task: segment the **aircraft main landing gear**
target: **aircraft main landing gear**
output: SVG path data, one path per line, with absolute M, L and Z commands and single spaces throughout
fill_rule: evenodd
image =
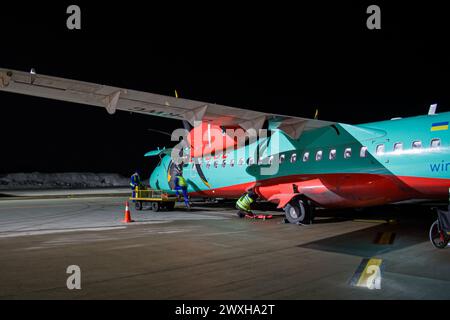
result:
M 314 217 L 314 207 L 312 203 L 308 200 L 302 197 L 296 197 L 289 202 L 284 208 L 285 214 L 285 218 L 289 223 L 298 224 L 312 224 Z

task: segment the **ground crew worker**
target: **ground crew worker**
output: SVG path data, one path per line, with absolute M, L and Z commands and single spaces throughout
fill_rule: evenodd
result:
M 189 209 L 190 207 L 187 191 L 187 185 L 186 181 L 182 175 L 181 172 L 178 171 L 176 174 L 175 181 L 175 190 L 177 197 L 180 197 L 179 191 L 181 190 L 182 194 L 183 194 L 184 202 L 187 208 Z
M 136 196 L 136 189 L 142 187 L 142 184 L 140 176 L 140 171 L 138 170 L 136 170 L 134 174 L 130 177 L 130 186 L 132 190 L 132 197 L 135 198 Z
M 248 192 L 243 195 L 237 200 L 236 204 L 236 208 L 239 210 L 237 214 L 241 218 L 245 217 L 247 215 L 251 216 L 255 215 L 251 212 L 251 205 L 258 197 L 258 196 L 253 190 L 249 190 Z

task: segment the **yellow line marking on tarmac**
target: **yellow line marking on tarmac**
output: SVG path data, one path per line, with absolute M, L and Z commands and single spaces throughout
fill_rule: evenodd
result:
M 377 220 L 361 219 L 355 219 L 352 221 L 356 222 L 360 222 L 375 223 L 385 223 L 388 221 L 384 220 Z
M 350 282 L 350 285 L 358 287 L 363 287 L 371 289 L 380 289 L 381 281 L 381 271 L 383 260 L 378 258 L 364 258 L 361 262 L 354 274 Z
M 395 234 L 396 233 L 390 232 L 378 232 L 374 240 L 374 242 L 375 244 L 386 245 L 392 244 L 394 242 Z
M 380 244 L 389 244 L 392 234 L 391 232 L 384 232 L 381 237 L 379 243 Z
M 382 263 L 382 259 L 372 258 L 367 262 L 367 263 L 358 281 L 357 286 L 367 287 L 368 285 L 369 277 L 373 275 L 374 272 L 369 272 L 370 267 L 373 266 L 378 267 L 378 271 L 380 268 Z

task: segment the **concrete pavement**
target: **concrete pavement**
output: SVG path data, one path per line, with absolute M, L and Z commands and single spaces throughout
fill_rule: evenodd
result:
M 264 221 L 235 218 L 232 206 L 204 205 L 188 212 L 181 207 L 172 212 L 131 211 L 136 223 L 122 224 L 124 198 L 92 198 L 87 199 L 68 199 L 13 201 L 0 201 L 0 299 L 38 298 L 42 299 L 317 299 L 450 299 L 450 275 L 448 268 L 450 261 L 450 249 L 438 250 L 433 248 L 427 238 L 429 218 L 421 215 L 395 214 L 398 222 L 389 224 L 377 220 L 385 217 L 384 212 L 360 213 L 321 213 L 316 225 L 306 226 L 285 224 L 280 216 Z M 350 286 L 351 282 L 363 258 L 375 258 L 383 260 L 380 289 Z M 78 265 L 81 269 L 82 290 L 68 290 L 66 268 L 70 265 Z M 393 244 L 374 244 L 378 234 L 395 233 Z

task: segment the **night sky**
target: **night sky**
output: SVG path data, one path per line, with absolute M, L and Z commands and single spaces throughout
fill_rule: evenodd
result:
M 246 6 L 238 2 L 163 2 L 151 5 L 140 1 L 127 1 L 120 5 L 113 2 L 63 1 L 34 4 L 1 4 L 0 67 L 28 71 L 33 67 L 39 73 L 94 82 L 173 96 L 175 88 L 185 98 L 295 116 L 312 117 L 318 107 L 320 119 L 354 124 L 424 114 L 431 103 L 438 103 L 441 112 L 450 110 L 450 25 L 444 6 L 396 1 L 397 6 L 380 2 L 314 1 L 314 5 L 295 5 L 293 1 L 281 2 L 249 2 Z M 81 171 L 90 172 L 116 172 L 126 175 L 139 166 L 147 176 L 156 161 L 142 157 L 144 153 L 159 146 L 172 146 L 169 137 L 148 131 L 149 127 L 170 132 L 181 125 L 180 121 L 121 112 L 111 116 L 104 109 L 0 92 L 1 173 L 38 171 L 45 172 Z M 82 30 L 70 32 L 66 27 L 66 7 L 77 3 L 82 9 Z M 377 3 L 381 8 L 382 30 L 366 29 L 366 7 Z

